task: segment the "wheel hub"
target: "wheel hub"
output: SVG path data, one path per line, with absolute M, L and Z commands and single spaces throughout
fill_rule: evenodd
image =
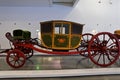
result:
M 103 46 L 102 49 L 103 52 L 106 52 L 107 51 L 107 47 L 105 46 Z
M 16 57 L 15 56 L 14 61 L 18 61 L 19 59 L 20 58 Z
M 101 45 L 101 50 L 102 52 L 106 52 L 107 50 L 107 46 L 106 48 L 107 42 L 108 41 L 101 41 L 103 42 L 99 45 Z

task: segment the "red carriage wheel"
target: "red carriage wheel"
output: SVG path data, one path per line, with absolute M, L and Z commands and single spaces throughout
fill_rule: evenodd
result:
M 82 35 L 82 38 L 80 46 L 77 48 L 77 51 L 80 51 L 80 55 L 85 56 L 83 57 L 88 57 L 88 45 L 90 41 L 93 36 L 94 35 L 90 33 L 86 33 Z
M 108 32 L 103 32 L 99 33 L 92 37 L 92 38 L 89 44 L 88 48 L 89 58 L 97 65 L 101 66 L 102 67 L 106 67 L 111 65 L 116 62 L 116 61 L 119 57 L 119 52 L 120 54 L 119 47 L 119 42 L 117 38 L 112 34 Z
M 14 50 L 9 51 L 7 55 L 6 60 L 9 65 L 14 68 L 19 68 L 23 66 L 26 60 L 26 58 L 23 52 L 19 51 L 21 50 L 14 49 Z

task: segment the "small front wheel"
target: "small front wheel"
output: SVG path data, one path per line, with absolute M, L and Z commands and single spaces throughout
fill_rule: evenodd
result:
M 14 68 L 19 68 L 23 66 L 25 64 L 26 58 L 23 52 L 19 51 L 21 50 L 14 49 L 14 50 L 9 51 L 7 54 L 6 60 L 9 65 Z

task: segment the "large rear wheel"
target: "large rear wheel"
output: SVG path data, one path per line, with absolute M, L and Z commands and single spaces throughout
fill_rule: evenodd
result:
M 99 33 L 92 37 L 92 38 L 89 44 L 88 48 L 89 58 L 97 65 L 101 66 L 102 67 L 106 67 L 111 65 L 116 62 L 116 61 L 119 57 L 120 50 L 119 47 L 119 42 L 117 38 L 112 34 L 108 32 L 102 32 L 100 33 Z

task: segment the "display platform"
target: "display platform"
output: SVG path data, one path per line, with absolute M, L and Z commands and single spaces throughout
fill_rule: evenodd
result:
M 26 62 L 24 66 L 18 69 L 11 68 L 6 62 L 6 57 L 5 55 L 1 55 L 0 58 L 0 78 L 21 78 L 19 77 L 24 78 L 29 77 L 33 78 L 38 77 L 60 77 L 81 76 L 85 76 L 102 75 L 119 75 L 120 73 L 120 67 L 119 69 L 120 65 L 119 62 L 120 62 L 119 60 L 114 64 L 108 67 L 103 68 L 103 67 L 96 66 L 95 64 L 91 62 L 89 58 L 86 58 L 79 55 L 64 56 L 56 55 L 35 55 L 28 60 Z

